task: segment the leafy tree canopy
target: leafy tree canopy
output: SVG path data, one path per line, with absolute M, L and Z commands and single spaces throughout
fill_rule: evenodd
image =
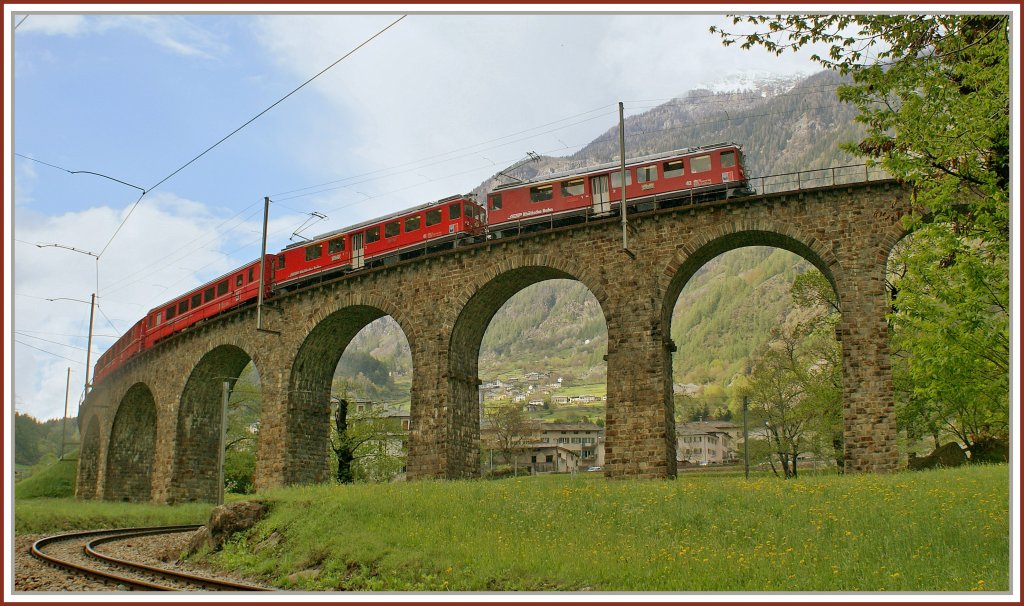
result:
M 1005 15 L 956 15 L 807 15 L 735 16 L 734 25 L 753 26 L 753 32 L 729 32 L 713 27 L 726 45 L 738 43 L 744 48 L 761 47 L 776 54 L 820 44 L 828 48 L 827 54 L 812 54 L 812 60 L 853 80 L 838 90 L 839 98 L 855 105 L 859 111 L 857 119 L 868 127 L 863 141 L 846 146 L 847 151 L 880 162 L 891 174 L 916 186 L 919 201 L 936 219 L 985 233 L 1009 234 L 1009 18 Z

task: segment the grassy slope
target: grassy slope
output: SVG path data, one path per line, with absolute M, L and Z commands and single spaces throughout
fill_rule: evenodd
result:
M 201 524 L 207 521 L 214 506 L 209 504 L 187 504 L 171 506 L 97 501 L 79 501 L 72 498 L 40 498 L 16 500 L 14 508 L 14 534 L 32 534 L 54 533 L 68 530 L 192 524 Z
M 919 591 L 1008 590 L 1008 467 L 994 466 L 889 475 L 821 476 L 785 481 L 769 478 L 685 476 L 675 481 L 606 481 L 599 477 L 548 476 L 495 481 L 421 482 L 371 486 L 316 486 L 269 493 L 274 512 L 248 536 L 210 558 L 218 566 L 259 574 L 284 586 L 305 589 L 405 590 L 533 590 L 718 591 Z
M 47 467 L 35 470 L 31 476 L 15 483 L 15 499 L 54 498 L 71 497 L 74 493 L 74 487 L 77 469 L 77 460 L 58 461 Z

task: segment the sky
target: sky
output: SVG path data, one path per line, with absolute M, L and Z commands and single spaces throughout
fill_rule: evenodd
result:
M 148 310 L 259 256 L 264 196 L 271 198 L 268 253 L 279 250 L 302 235 L 309 237 L 410 206 L 468 191 L 530 152 L 557 156 L 570 154 L 617 124 L 617 102 L 624 102 L 627 115 L 739 73 L 810 74 L 818 69 L 806 56 L 725 47 L 707 28 L 731 23 L 722 14 L 665 13 L 637 14 L 633 8 L 593 7 L 606 13 L 427 14 L 424 8 L 378 7 L 382 14 L 268 14 L 212 14 L 138 13 L 173 8 L 141 5 L 135 14 L 45 14 L 49 7 L 4 6 L 7 32 L 17 25 L 5 51 L 7 145 L 5 291 L 7 344 L 8 406 L 41 419 L 63 417 L 67 374 L 71 368 L 70 415 L 75 416 L 83 392 L 91 294 L 97 293 L 91 363 Z

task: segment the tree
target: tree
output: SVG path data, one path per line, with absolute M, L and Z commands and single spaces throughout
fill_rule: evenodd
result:
M 808 271 L 796 277 L 790 292 L 796 308 L 786 325 L 774 331 L 771 340 L 756 352 L 750 375 L 744 383 L 737 385 L 737 392 L 748 394 L 751 415 L 764 422 L 766 439 L 786 478 L 797 476 L 797 458 L 803 453 L 811 452 L 835 459 L 841 471 L 843 463 L 842 371 L 840 348 L 834 337 L 838 319 L 838 302 L 833 288 L 820 272 Z
M 340 483 L 351 483 L 356 481 L 377 482 L 390 481 L 401 471 L 406 450 L 406 438 L 396 418 L 388 415 L 387 407 L 382 404 L 367 404 L 360 410 L 354 410 L 346 398 L 338 398 L 332 403 L 333 415 L 331 446 L 336 464 L 336 480 Z
M 713 27 L 727 45 L 739 42 L 745 48 L 759 46 L 777 54 L 819 43 L 829 47 L 827 56 L 813 55 L 822 66 L 850 78 L 850 83 L 837 89 L 839 98 L 856 106 L 866 130 L 863 140 L 843 146 L 848 151 L 882 165 L 891 175 L 911 185 L 921 212 L 907 222 L 914 234 L 897 252 L 890 283 L 893 298 L 890 319 L 899 426 L 912 437 L 931 435 L 938 443 L 940 432 L 949 432 L 970 449 L 973 434 L 1006 431 L 1009 405 L 1009 18 L 1005 15 L 806 15 L 734 17 L 734 25 L 754 26 L 754 31 L 733 34 Z
M 915 233 L 894 255 L 893 263 L 898 293 L 893 301 L 891 315 L 894 383 L 897 390 L 897 424 L 912 440 L 930 436 L 938 448 L 942 434 L 951 434 L 969 451 L 974 445 L 974 437 L 990 433 L 1000 436 L 1007 434 L 1009 423 L 1008 407 L 1010 350 L 1008 266 L 981 258 L 983 244 L 959 241 L 936 245 L 936 239 L 960 240 L 954 233 L 934 230 L 925 235 Z M 958 250 L 956 267 L 945 267 L 950 250 Z
M 486 436 L 491 447 L 501 453 L 506 464 L 512 464 L 516 455 L 536 439 L 539 428 L 537 422 L 530 419 L 520 406 L 514 403 L 507 402 L 489 409 L 486 413 L 487 429 Z
M 851 78 L 851 83 L 838 89 L 839 98 L 855 105 L 859 113 L 857 120 L 867 127 L 866 136 L 858 143 L 845 146 L 852 153 L 881 162 L 891 174 L 916 186 L 920 202 L 943 220 L 1008 235 L 1009 134 L 1009 18 L 1005 15 L 907 15 L 791 15 L 733 17 L 734 25 L 753 25 L 754 32 L 728 32 L 712 26 L 727 46 L 739 42 L 744 49 L 759 46 L 778 55 L 788 50 L 797 51 L 813 44 L 829 46 L 828 55 L 813 54 L 811 58 L 826 68 Z

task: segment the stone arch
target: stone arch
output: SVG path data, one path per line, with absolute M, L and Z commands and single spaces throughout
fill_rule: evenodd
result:
M 248 353 L 236 345 L 223 343 L 204 354 L 189 374 L 181 394 L 177 413 L 174 456 L 170 495 L 172 502 L 191 502 L 196 501 L 215 502 L 219 495 L 219 443 L 222 423 L 221 416 L 223 383 L 227 381 L 232 389 L 235 380 L 252 359 Z
M 108 500 L 142 502 L 151 500 L 153 467 L 157 429 L 157 407 L 152 391 L 145 383 L 135 383 L 126 393 L 119 403 L 112 427 L 107 453 L 106 476 L 104 498 Z
M 355 336 L 370 323 L 384 316 L 391 316 L 400 327 L 414 352 L 414 337 L 409 331 L 396 307 L 378 296 L 348 299 L 328 310 L 317 314 L 310 320 L 306 334 L 295 356 L 288 381 L 288 403 L 285 424 L 285 467 L 284 480 L 286 484 L 320 483 L 330 478 L 328 454 L 329 435 L 330 395 L 333 375 L 344 352 Z M 413 354 L 413 374 L 415 382 L 417 357 Z
M 448 427 L 445 444 L 435 444 L 434 449 L 447 449 L 449 474 L 465 477 L 479 476 L 479 458 L 480 424 L 478 363 L 481 344 L 486 331 L 496 313 L 514 295 L 533 284 L 554 279 L 565 279 L 579 282 L 588 288 L 600 305 L 607 326 L 609 322 L 606 292 L 589 275 L 573 264 L 561 258 L 549 258 L 543 255 L 525 255 L 507 259 L 484 272 L 480 281 L 460 292 L 448 310 L 457 314 L 451 321 L 452 330 L 448 345 L 446 375 L 449 398 Z
M 81 431 L 82 441 L 79 453 L 79 462 L 76 483 L 76 497 L 83 499 L 94 499 L 98 493 L 100 445 L 100 434 L 99 421 L 94 414 L 85 421 L 85 430 Z
M 664 294 L 662 310 L 666 338 L 670 333 L 671 319 L 674 307 L 684 287 L 698 270 L 715 257 L 732 250 L 749 246 L 767 246 L 789 251 L 805 259 L 823 274 L 836 292 L 842 309 L 841 292 L 837 285 L 843 269 L 832 250 L 814 238 L 808 238 L 785 227 L 763 225 L 749 226 L 737 224 L 728 224 L 708 233 L 701 233 L 679 248 L 673 258 L 661 273 L 661 286 L 659 290 Z

